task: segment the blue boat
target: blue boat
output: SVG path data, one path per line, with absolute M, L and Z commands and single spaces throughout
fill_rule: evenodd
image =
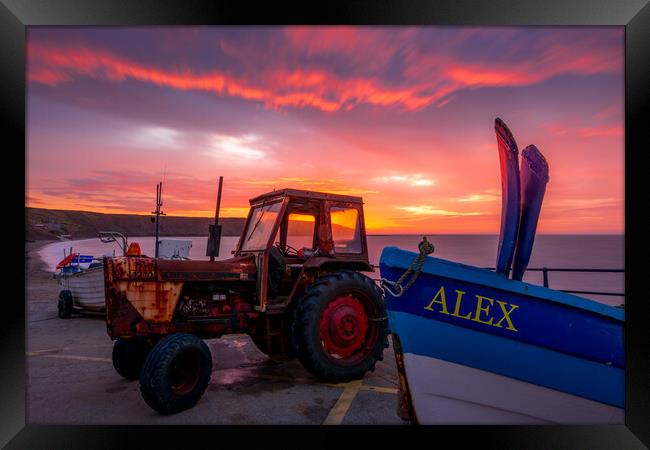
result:
M 567 424 L 624 423 L 624 310 L 571 294 L 507 278 L 508 264 L 495 271 L 428 256 L 434 248 L 424 239 L 418 253 L 394 247 L 385 247 L 380 258 L 380 270 L 404 403 L 412 422 L 424 424 Z M 529 205 L 522 205 L 525 227 L 519 229 L 518 238 L 524 240 L 515 277 L 519 278 L 526 269 L 547 176 L 545 171 L 534 186 L 534 177 L 526 176 L 522 189 L 529 190 L 521 197 L 533 199 Z
M 387 288 L 385 298 L 403 392 L 410 406 L 412 419 L 417 423 L 434 424 L 450 423 L 459 424 L 624 423 L 624 310 L 566 293 L 506 278 L 492 271 L 427 256 L 418 278 L 402 296 L 393 296 Z M 385 247 L 380 258 L 381 277 L 389 280 L 398 280 L 419 254 L 394 247 Z

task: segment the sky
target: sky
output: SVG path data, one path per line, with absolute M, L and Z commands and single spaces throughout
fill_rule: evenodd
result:
M 548 161 L 550 178 L 538 226 L 538 233 L 624 233 L 624 28 L 616 27 L 213 27 L 29 27 L 27 37 L 27 103 L 26 206 L 112 213 L 150 214 L 155 207 L 156 183 L 164 180 L 163 211 L 172 216 L 213 216 L 219 175 L 224 177 L 222 217 L 246 217 L 249 199 L 274 189 L 294 188 L 362 196 L 368 233 L 499 233 L 501 188 L 494 120 L 500 116 L 512 131 L 520 149 L 534 143 Z

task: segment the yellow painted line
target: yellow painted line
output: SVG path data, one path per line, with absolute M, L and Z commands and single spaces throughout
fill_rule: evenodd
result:
M 378 392 L 391 394 L 395 394 L 399 391 L 395 388 L 360 384 L 358 387 L 359 390 L 365 390 Z M 350 383 L 319 383 L 329 387 L 342 388 L 344 389 L 349 386 Z
M 340 425 L 349 409 L 361 386 L 361 380 L 358 380 L 347 383 L 341 395 L 331 410 L 322 425 Z
M 25 353 L 30 356 L 34 356 L 39 355 L 45 353 L 57 352 L 63 350 L 62 348 L 58 348 L 54 349 L 49 349 L 37 350 Z
M 398 389 L 389 387 L 371 386 L 362 385 L 361 387 L 360 385 L 360 390 L 364 390 L 378 392 L 390 394 L 396 394 L 398 393 Z
M 106 362 L 112 362 L 111 358 L 105 358 L 91 357 L 72 355 L 53 354 L 49 354 L 30 352 L 25 353 L 29 356 L 40 356 L 44 357 L 61 359 L 78 360 L 85 361 Z

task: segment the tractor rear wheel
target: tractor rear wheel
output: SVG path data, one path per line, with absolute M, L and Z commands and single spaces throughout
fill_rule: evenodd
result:
M 71 290 L 63 290 L 59 292 L 58 306 L 57 304 L 59 318 L 70 318 L 72 314 L 73 310 L 73 298 Z
M 376 362 L 383 359 L 383 350 L 388 347 L 387 335 L 388 331 L 387 316 L 381 293 L 373 280 L 357 272 L 349 271 L 342 271 L 326 275 L 320 278 L 304 292 L 297 306 L 294 333 L 297 356 L 307 370 L 324 381 L 341 382 L 362 378 L 367 371 L 374 371 Z
M 175 333 L 164 338 L 156 344 L 146 359 L 140 375 L 140 388 L 143 399 L 153 409 L 163 414 L 173 414 L 193 407 L 201 397 L 207 388 L 212 370 L 212 359 L 209 349 L 202 339 L 195 335 L 184 333 Z
M 117 373 L 123 377 L 130 380 L 134 380 L 139 378 L 143 364 L 152 347 L 152 345 L 144 339 L 140 338 L 123 339 L 119 338 L 115 342 L 113 347 L 112 358 L 113 365 Z

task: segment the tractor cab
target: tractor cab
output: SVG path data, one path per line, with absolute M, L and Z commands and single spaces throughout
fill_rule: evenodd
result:
M 334 270 L 345 268 L 352 270 L 372 271 L 368 258 L 362 199 L 357 197 L 289 189 L 264 194 L 250 200 L 251 209 L 235 252 L 236 257 L 255 255 L 258 274 L 259 307 L 263 310 L 268 306 L 284 307 L 301 287 L 296 285 L 301 275 L 311 271 Z

